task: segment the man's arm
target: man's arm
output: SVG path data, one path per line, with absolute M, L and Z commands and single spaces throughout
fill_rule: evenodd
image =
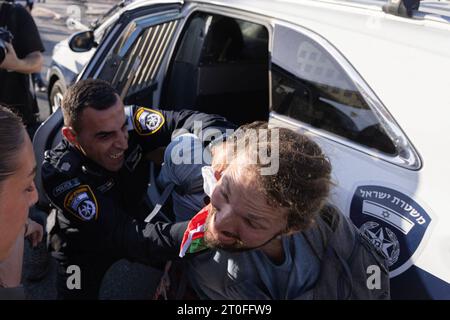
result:
M 35 73 L 40 71 L 43 65 L 43 61 L 44 61 L 42 53 L 38 51 L 31 52 L 22 59 L 18 58 L 14 49 L 12 45 L 6 42 L 7 52 L 4 60 L 0 66 L 0 68 L 21 73 L 28 74 Z
M 184 233 L 189 222 L 171 223 L 164 223 L 160 222 L 154 223 L 150 223 L 138 222 L 130 219 L 123 224 L 116 224 L 115 229 L 111 233 L 112 245 L 113 249 L 119 248 L 126 258 L 132 259 L 148 265 L 158 265 L 158 263 L 179 258 L 178 254 L 180 249 Z
M 191 110 L 181 110 L 179 111 L 162 111 L 165 116 L 169 119 L 168 123 L 169 127 L 175 129 L 179 129 L 183 128 L 187 130 L 192 133 L 195 133 L 197 129 L 204 130 L 210 128 L 227 129 L 235 129 L 236 125 L 230 122 L 222 116 L 214 114 L 209 114 Z
M 66 249 L 73 253 L 106 252 L 112 255 L 134 260 L 151 265 L 157 265 L 161 262 L 172 259 L 177 257 L 183 235 L 187 222 L 175 224 L 160 223 L 148 224 L 134 219 L 116 204 L 111 196 L 103 194 L 87 184 L 81 181 L 55 174 L 43 176 L 43 182 L 46 193 L 53 205 L 61 211 L 68 224 L 63 232 L 67 243 Z M 48 168 L 44 168 L 43 172 L 48 172 Z M 66 188 L 71 185 L 75 187 Z
M 30 13 L 23 7 L 18 5 L 11 6 L 9 21 L 9 26 L 14 37 L 11 44 L 7 43 L 7 51 L 5 57 L 5 59 L 0 66 L 0 68 L 21 73 L 28 74 L 40 72 L 43 64 L 43 57 L 41 52 L 45 50 L 36 25 Z
M 129 128 L 140 138 L 141 144 L 146 152 L 154 150 L 159 147 L 167 146 L 171 141 L 173 137 L 186 133 L 192 133 L 202 140 L 206 145 L 210 140 L 212 135 L 215 139 L 225 133 L 227 129 L 235 129 L 236 125 L 228 121 L 223 116 L 207 114 L 191 110 L 170 111 L 134 106 L 126 106 L 126 113 L 129 120 Z

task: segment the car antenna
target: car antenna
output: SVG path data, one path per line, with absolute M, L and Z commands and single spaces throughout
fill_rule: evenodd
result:
M 420 0 L 388 0 L 387 4 L 384 4 L 382 8 L 385 13 L 391 14 L 403 17 L 407 17 L 411 18 L 413 13 L 413 10 L 419 10 Z

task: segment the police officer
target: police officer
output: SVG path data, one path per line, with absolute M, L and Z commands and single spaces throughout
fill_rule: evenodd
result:
M 146 225 L 143 221 L 152 209 L 144 202 L 149 180 L 149 161 L 146 155 L 170 143 L 173 132 L 177 129 L 195 133 L 212 127 L 224 131 L 235 126 L 221 117 L 188 111 L 175 112 L 132 106 L 125 108 L 120 98 L 107 82 L 89 79 L 79 82 L 70 88 L 63 99 L 62 109 L 64 118 L 63 139 L 59 145 L 47 153 L 42 168 L 42 180 L 47 195 L 56 208 L 54 225 L 50 234 L 51 246 L 59 263 L 57 282 L 58 297 L 66 299 L 75 298 L 96 299 L 103 276 L 109 267 L 119 259 L 126 258 L 157 266 L 161 263 L 176 256 L 186 223 L 171 225 L 159 223 Z M 66 286 L 69 275 L 67 268 L 72 265 L 78 266 L 81 271 L 81 289 L 72 290 Z

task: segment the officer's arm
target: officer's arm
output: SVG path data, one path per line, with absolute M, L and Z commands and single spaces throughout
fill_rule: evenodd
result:
M 112 255 L 135 260 L 147 264 L 156 264 L 177 257 L 183 233 L 186 228 L 187 223 L 171 224 L 158 223 L 154 224 L 145 224 L 134 219 L 122 209 L 117 207 L 112 199 L 98 192 L 87 184 L 78 183 L 69 188 L 71 184 L 70 180 L 51 185 L 45 184 L 47 194 L 54 205 L 63 211 L 64 217 L 70 221 L 71 232 L 79 234 L 79 240 L 69 243 L 70 248 L 79 252 L 93 251 L 110 253 Z
M 173 137 L 187 133 L 192 133 L 205 142 L 215 138 L 221 137 L 228 130 L 232 130 L 236 128 L 234 124 L 228 121 L 224 117 L 217 115 L 211 115 L 190 110 L 174 111 L 170 111 L 133 106 L 128 106 L 126 109 L 127 118 L 129 119 L 129 130 L 133 132 L 132 134 L 138 137 L 146 152 L 154 150 L 168 145 Z
M 161 262 L 169 260 L 177 259 L 181 244 L 184 231 L 186 230 L 188 222 L 174 223 L 166 223 L 158 222 L 154 224 L 141 222 L 126 215 L 126 213 L 121 214 L 122 219 L 107 225 L 105 229 L 109 244 L 105 244 L 105 247 L 114 252 L 119 252 L 122 256 L 145 264 L 156 265 Z
M 208 114 L 190 110 L 172 111 L 167 111 L 161 110 L 161 111 L 166 119 L 166 123 L 167 129 L 172 133 L 176 130 L 194 134 L 200 137 L 207 130 L 216 130 L 223 134 L 228 129 L 235 129 L 236 125 L 228 121 L 223 116 L 212 114 Z

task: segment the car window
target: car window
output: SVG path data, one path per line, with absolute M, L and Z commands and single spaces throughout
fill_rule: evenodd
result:
M 100 73 L 99 78 L 109 81 L 121 94 L 124 98 L 132 95 L 144 89 L 151 87 L 177 24 L 178 20 L 174 20 L 162 23 L 145 27 L 140 26 L 139 23 L 131 23 L 124 31 L 112 48 L 106 59 L 106 63 Z
M 256 120 L 267 120 L 269 111 L 269 71 L 268 32 L 266 27 L 256 23 L 222 15 L 203 12 L 193 12 L 185 24 L 172 59 L 166 80 L 163 103 L 172 109 L 180 109 L 189 108 L 208 113 L 220 114 L 237 124 L 247 123 Z
M 207 24 L 205 30 L 206 36 L 201 55 L 200 64 L 214 64 L 251 61 L 255 62 L 266 61 L 268 50 L 267 44 L 268 34 L 264 26 L 238 19 L 216 15 L 208 15 L 202 14 Z M 202 16 L 200 13 L 198 16 Z
M 320 45 L 312 39 L 296 31 L 286 28 L 277 28 L 274 37 L 273 56 L 271 68 L 272 78 L 272 107 L 274 111 L 339 136 L 390 155 L 396 155 L 397 151 L 392 141 L 386 133 L 383 126 L 350 77 L 333 57 Z

